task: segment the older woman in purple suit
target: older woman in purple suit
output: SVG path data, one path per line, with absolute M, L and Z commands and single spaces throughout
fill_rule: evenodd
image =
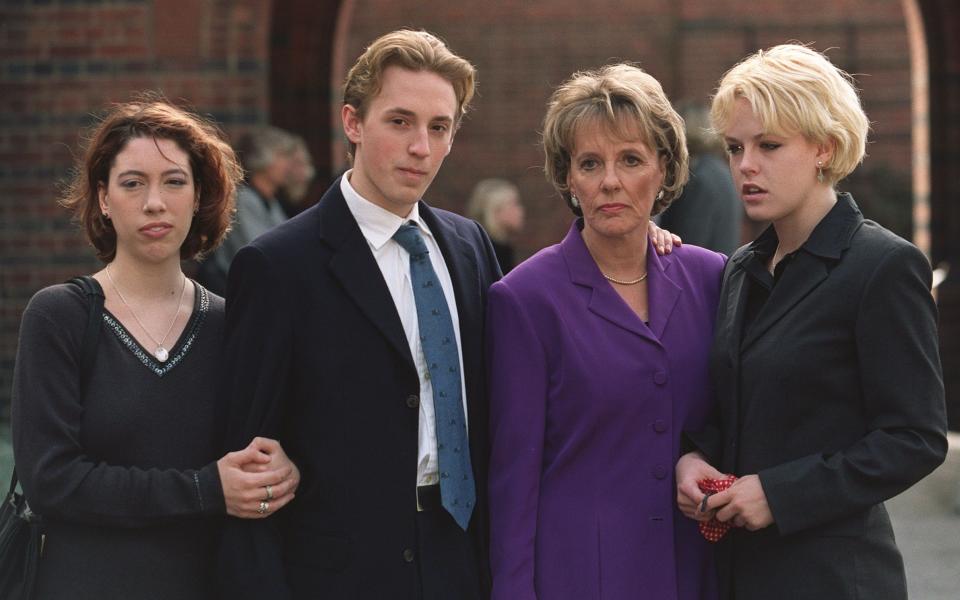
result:
M 537 253 L 490 289 L 488 312 L 492 452 L 490 469 L 491 553 L 494 600 L 713 599 L 717 594 L 711 551 L 694 523 L 676 509 L 673 467 L 680 452 L 680 434 L 705 422 L 712 400 L 707 366 L 724 256 L 688 244 L 660 257 L 648 237 L 648 222 L 678 196 L 688 176 L 684 126 L 656 80 L 637 67 L 622 64 L 576 74 L 553 93 L 543 127 L 547 177 L 577 216 L 563 242 Z

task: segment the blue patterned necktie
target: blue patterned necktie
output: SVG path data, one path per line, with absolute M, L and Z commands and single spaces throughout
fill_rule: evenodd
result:
M 442 504 L 462 529 L 467 530 L 476 497 L 463 409 L 459 357 L 451 314 L 439 280 L 429 258 L 429 253 L 416 224 L 407 221 L 392 237 L 410 254 L 410 274 L 415 299 L 420 340 L 433 389 L 441 496 Z

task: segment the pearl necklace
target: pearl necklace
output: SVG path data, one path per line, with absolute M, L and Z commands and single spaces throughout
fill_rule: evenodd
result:
M 154 356 L 161 362 L 165 362 L 169 357 L 169 350 L 165 348 L 164 343 L 172 330 L 177 320 L 184 296 L 185 292 L 186 277 L 182 276 L 183 278 L 182 287 L 177 307 L 170 325 L 163 337 L 159 342 L 155 339 L 126 300 L 114 281 L 108 264 L 105 269 L 111 285 L 123 304 L 124 304 L 141 328 L 156 346 L 156 348 L 153 352 Z
M 620 280 L 612 277 L 602 272 L 603 277 L 610 282 L 622 285 L 635 285 L 640 283 L 644 281 L 647 277 L 648 273 L 645 272 L 643 275 L 636 279 L 627 281 L 628 280 Z

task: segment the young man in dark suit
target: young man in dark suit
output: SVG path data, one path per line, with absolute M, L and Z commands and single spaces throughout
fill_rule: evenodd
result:
M 277 438 L 302 472 L 297 498 L 283 511 L 270 515 L 270 489 L 263 489 L 261 509 L 267 518 L 246 523 L 232 518 L 226 527 L 219 571 L 225 598 L 329 598 L 439 600 L 472 600 L 488 596 L 486 488 L 487 426 L 482 339 L 487 287 L 501 276 L 490 240 L 477 223 L 427 205 L 421 198 L 441 166 L 474 91 L 474 68 L 429 33 L 403 30 L 376 39 L 349 72 L 344 89 L 343 127 L 352 149 L 352 168 L 329 189 L 319 204 L 253 242 L 238 253 L 229 274 L 223 395 L 229 448 L 260 434 Z

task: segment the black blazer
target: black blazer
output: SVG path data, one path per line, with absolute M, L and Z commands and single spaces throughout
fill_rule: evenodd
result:
M 765 305 L 744 333 L 743 323 L 748 287 L 747 263 L 759 260 L 756 247 L 775 233 L 771 228 L 755 242 L 737 251 L 727 263 L 710 366 L 718 393 L 719 427 L 688 435 L 722 472 L 759 475 L 776 524 L 758 532 L 735 530 L 719 544 L 722 587 L 739 600 L 868 598 L 875 600 L 906 598 L 903 566 L 883 502 L 917 482 L 943 461 L 947 450 L 944 394 L 937 342 L 936 309 L 930 293 L 931 268 L 919 249 L 863 217 L 850 196 L 842 194 L 780 277 Z
M 403 560 L 404 549 L 416 548 L 415 520 L 419 381 L 398 313 L 376 262 L 341 193 L 338 179 L 317 205 L 254 241 L 237 255 L 230 269 L 225 337 L 225 378 L 222 387 L 228 449 L 242 448 L 255 435 L 276 437 L 301 470 L 302 480 L 294 502 L 264 521 L 227 520 L 220 567 L 225 598 L 413 598 L 417 584 L 416 565 Z M 477 223 L 445 211 L 433 209 L 421 202 L 420 213 L 436 238 L 451 275 L 458 309 L 466 386 L 471 454 L 477 488 L 477 505 L 468 533 L 472 535 L 488 587 L 486 486 L 488 412 L 485 388 L 482 339 L 487 289 L 500 275 L 490 240 Z

